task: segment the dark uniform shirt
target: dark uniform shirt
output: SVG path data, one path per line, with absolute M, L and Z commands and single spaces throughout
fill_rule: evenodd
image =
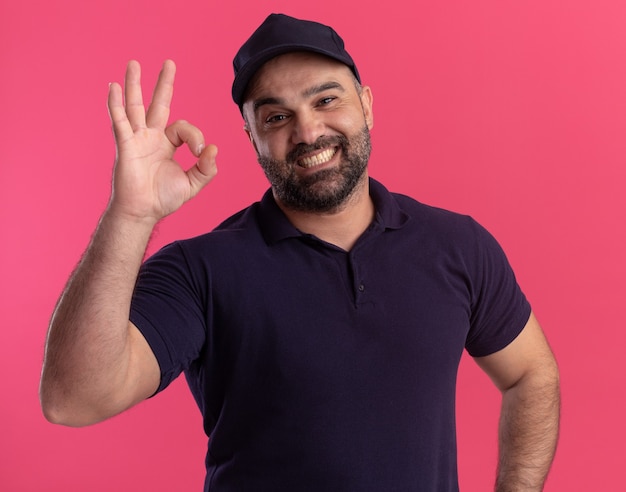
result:
M 370 179 L 370 192 L 376 208 L 376 219 L 349 252 L 294 229 L 274 201 L 271 192 L 206 235 L 170 244 L 146 262 L 141 271 L 132 305 L 131 320 L 141 330 L 154 351 L 162 371 L 161 391 L 183 371 L 203 416 L 208 442 L 206 492 L 329 491 L 458 491 L 456 459 L 455 387 L 458 365 L 464 348 L 473 356 L 485 356 L 504 348 L 519 334 L 530 316 L 530 308 L 500 247 L 489 234 L 471 218 L 424 205 L 408 197 L 390 193 L 380 184 Z

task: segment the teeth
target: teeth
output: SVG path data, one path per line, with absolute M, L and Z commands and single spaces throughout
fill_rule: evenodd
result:
M 334 155 L 336 151 L 335 149 L 328 149 L 313 156 L 307 157 L 300 160 L 299 163 L 302 167 L 309 168 L 328 162 Z

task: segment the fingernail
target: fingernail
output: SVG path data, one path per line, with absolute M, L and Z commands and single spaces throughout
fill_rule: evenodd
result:
M 199 144 L 201 145 L 198 145 L 197 152 L 198 157 L 202 152 L 205 147 L 205 145 L 203 144 Z

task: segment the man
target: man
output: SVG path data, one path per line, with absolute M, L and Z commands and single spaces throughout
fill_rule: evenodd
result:
M 51 321 L 41 386 L 42 405 L 48 420 L 67 425 L 88 425 L 117 414 L 165 388 L 183 370 L 201 411 L 208 441 L 206 491 L 458 491 L 454 412 L 456 372 L 463 348 L 467 349 L 503 393 L 497 491 L 541 491 L 555 450 L 558 425 L 558 374 L 553 356 L 498 244 L 470 218 L 426 206 L 404 196 L 392 194 L 367 174 L 373 118 L 371 89 L 361 84 L 360 76 L 340 37 L 328 26 L 272 14 L 241 48 L 234 61 L 233 98 L 242 112 L 246 131 L 272 187 L 259 202 L 228 219 L 212 233 L 169 245 L 140 266 L 155 223 L 198 193 L 215 175 L 216 146 L 206 144 L 200 131 L 184 120 L 167 125 L 174 78 L 173 62 L 163 65 L 148 112 L 143 109 L 138 63 L 128 64 L 123 105 L 120 85 L 112 84 L 108 101 L 117 147 L 112 196 L 88 249 L 62 295 Z M 197 164 L 185 173 L 173 159 L 174 150 L 185 142 L 198 158 Z

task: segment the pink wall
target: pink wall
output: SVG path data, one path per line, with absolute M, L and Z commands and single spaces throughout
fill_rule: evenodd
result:
M 240 117 L 229 97 L 232 55 L 248 34 L 272 10 L 332 23 L 343 36 L 375 98 L 374 150 L 370 173 L 392 188 L 432 204 L 472 214 L 500 239 L 554 347 L 561 367 L 564 406 L 561 444 L 547 491 L 618 490 L 623 484 L 626 399 L 624 392 L 626 237 L 626 4 L 621 0 L 504 2 L 499 0 L 382 2 L 367 8 L 363 2 L 328 0 L 298 4 L 292 0 L 221 2 L 191 0 L 182 2 L 110 0 L 106 2 L 24 0 L 0 5 L 0 229 L 2 236 L 0 262 L 0 372 L 3 376 L 0 410 L 0 489 L 10 491 L 199 490 L 203 479 L 203 440 L 200 417 L 181 379 L 165 393 L 119 417 L 89 429 L 67 429 L 46 424 L 38 406 L 37 389 L 46 325 L 58 294 L 86 244 L 107 199 L 114 152 L 105 105 L 108 82 L 122 79 L 126 61 L 134 57 L 143 63 L 146 83 L 152 85 L 162 60 L 172 57 L 179 65 L 173 117 L 194 121 L 219 148 L 220 176 L 199 197 L 161 225 L 151 247 L 156 248 L 175 238 L 199 234 L 261 195 L 266 184 L 243 133 Z M 462 491 L 488 491 L 493 475 L 498 394 L 467 358 L 459 375 L 459 461 Z

